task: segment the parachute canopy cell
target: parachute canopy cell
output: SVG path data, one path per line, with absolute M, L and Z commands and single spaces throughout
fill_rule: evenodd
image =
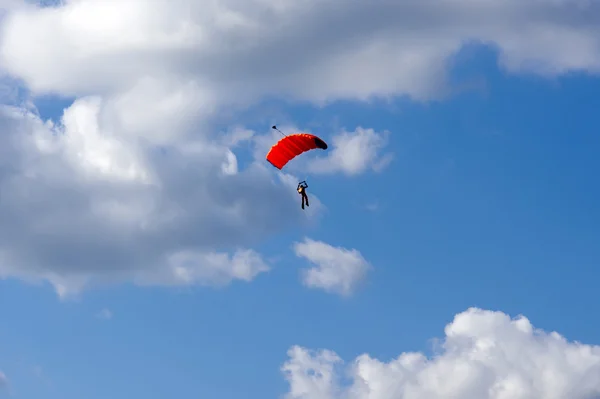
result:
M 325 150 L 329 147 L 324 141 L 315 135 L 304 133 L 299 133 L 286 136 L 274 145 L 267 154 L 266 158 L 272 165 L 281 170 L 290 160 L 303 153 L 317 148 Z

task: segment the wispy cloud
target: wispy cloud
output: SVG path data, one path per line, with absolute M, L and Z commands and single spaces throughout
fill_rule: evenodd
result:
M 113 315 L 113 314 L 109 309 L 105 308 L 101 309 L 96 315 L 97 318 L 104 320 L 108 320 L 112 319 Z
M 7 390 L 9 387 L 9 380 L 5 373 L 2 371 L 0 371 L 0 390 Z

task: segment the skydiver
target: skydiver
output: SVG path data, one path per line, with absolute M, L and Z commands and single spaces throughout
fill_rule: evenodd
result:
M 308 198 L 306 192 L 306 188 L 308 187 L 307 182 L 303 181 L 298 184 L 297 190 L 298 192 L 302 197 L 302 203 L 301 205 L 302 209 L 305 209 L 305 203 L 306 201 L 306 206 L 309 206 L 309 203 Z

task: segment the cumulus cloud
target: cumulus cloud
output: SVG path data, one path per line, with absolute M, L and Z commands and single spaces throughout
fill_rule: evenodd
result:
M 327 141 L 329 146 L 327 150 L 316 149 L 293 159 L 286 165 L 285 169 L 301 173 L 310 173 L 315 175 L 344 174 L 348 176 L 354 176 L 371 171 L 379 172 L 389 165 L 393 158 L 392 152 L 382 153 L 388 144 L 389 132 L 377 132 L 372 129 L 363 128 L 359 126 L 353 131 L 342 130 L 334 133 L 331 137 L 322 133 L 316 134 Z M 262 160 L 272 145 L 282 138 L 281 133 L 274 131 L 265 134 L 261 134 L 237 129 L 226 137 L 225 141 L 230 141 L 229 137 L 237 137 L 231 135 L 246 136 L 251 137 L 254 145 L 254 158 Z M 278 128 L 286 135 L 302 132 L 312 132 L 293 126 L 283 126 Z
M 305 238 L 304 242 L 298 242 L 294 244 L 294 249 L 296 256 L 304 258 L 316 266 L 303 270 L 302 282 L 308 287 L 322 289 L 328 292 L 335 293 L 345 296 L 352 294 L 371 268 L 369 262 L 355 249 L 348 249 L 341 247 L 335 247 L 323 242 Z
M 1 108 L 0 127 L 4 133 L 0 145 L 0 276 L 50 281 L 60 293 L 77 292 L 95 282 L 133 281 L 139 284 L 224 284 L 238 278 L 247 282 L 269 268 L 258 254 L 248 249 L 262 238 L 299 223 L 319 210 L 319 201 L 313 194 L 310 210 L 303 215 L 298 207 L 294 176 L 275 173 L 259 161 L 241 169 L 234 149 L 247 140 L 259 145 L 255 135 L 241 127 L 222 136 L 213 126 L 229 122 L 237 111 L 274 97 L 323 103 L 336 100 L 406 95 L 423 101 L 447 94 L 447 62 L 466 42 L 474 40 L 494 45 L 500 50 L 500 61 L 510 72 L 530 71 L 550 75 L 582 70 L 596 73 L 600 65 L 599 4 L 582 1 L 477 1 L 467 0 L 395 1 L 335 1 L 225 0 L 201 3 L 193 0 L 77 0 L 45 3 L 51 6 L 41 7 L 22 1 L 0 0 L 0 90 L 4 102 L 20 106 Z M 386 135 L 362 128 L 332 138 L 332 150 L 312 167 L 314 172 L 355 174 L 384 167 L 392 158 L 382 152 Z M 34 95 L 51 94 L 77 99 L 60 120 L 44 121 L 14 87 L 17 81 Z M 315 269 L 322 286 L 327 273 Z
M 405 94 L 417 99 L 435 98 L 447 90 L 446 74 L 449 60 L 465 43 L 476 41 L 490 44 L 498 48 L 502 65 L 509 71 L 555 75 L 578 70 L 597 72 L 600 68 L 599 3 L 582 0 L 545 1 L 530 0 L 484 1 L 462 0 L 400 1 L 376 0 L 366 3 L 361 1 L 309 0 L 298 2 L 274 0 L 226 0 L 204 3 L 188 0 L 130 0 L 115 2 L 96 0 L 67 1 L 63 7 L 20 7 L 8 12 L 0 42 L 0 61 L 6 71 L 24 79 L 33 90 L 40 92 L 57 92 L 74 95 L 103 94 L 133 87 L 143 77 L 157 77 L 177 83 L 179 96 L 169 98 L 169 104 L 190 100 L 190 95 L 208 113 L 216 103 L 246 104 L 264 96 L 277 96 L 321 102 L 344 98 L 360 99 Z
M 421 353 L 404 353 L 389 362 L 380 361 L 365 354 L 356 358 L 350 367 L 344 369 L 343 360 L 330 350 L 314 351 L 296 346 L 288 351 L 289 359 L 282 368 L 290 387 L 287 399 L 444 399 L 448 398 L 481 399 L 596 399 L 600 394 L 600 346 L 587 345 L 569 341 L 557 333 L 535 329 L 526 317 L 512 319 L 504 313 L 472 308 L 455 316 L 454 320 L 446 326 L 440 353 L 431 358 Z
M 0 18 L 4 15 L 10 11 L 22 6 L 23 6 L 23 1 L 21 0 L 0 0 Z
M 103 102 L 96 98 L 79 100 L 66 111 L 60 123 L 44 122 L 37 115 L 22 109 L 6 107 L 0 108 L 0 126 L 4 132 L 0 166 L 0 214 L 2 218 L 0 254 L 0 277 L 17 277 L 34 280 L 49 280 L 61 294 L 75 293 L 93 282 L 135 281 L 140 284 L 178 285 L 183 284 L 225 284 L 235 279 L 249 281 L 269 268 L 257 253 L 241 247 L 253 245 L 260 237 L 302 220 L 293 189 L 275 180 L 266 167 L 256 164 L 240 172 L 235 165 L 235 156 L 227 147 L 207 141 L 200 141 L 180 147 L 175 143 L 158 151 L 155 147 L 147 148 L 135 138 L 115 134 L 107 121 L 101 118 Z
M 307 168 L 312 172 L 322 174 L 341 173 L 349 175 L 355 175 L 363 173 L 368 169 L 379 171 L 386 167 L 392 160 L 392 153 L 387 153 L 381 156 L 381 151 L 387 144 L 389 132 L 378 133 L 371 129 L 366 129 L 359 127 L 353 132 L 344 131 L 332 138 L 332 149 L 326 157 L 321 157 L 311 161 Z
M 242 143 L 250 141 L 255 135 L 255 131 L 239 126 L 235 126 L 235 127 L 223 135 L 221 141 L 223 144 L 229 147 L 234 147 L 239 145 Z

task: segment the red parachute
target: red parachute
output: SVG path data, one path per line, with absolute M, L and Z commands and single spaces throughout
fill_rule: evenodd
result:
M 285 136 L 276 126 L 271 127 L 280 132 L 285 137 L 272 146 L 266 157 L 267 160 L 275 167 L 281 170 L 288 162 L 297 156 L 305 152 L 319 148 L 325 150 L 329 147 L 322 139 L 314 135 L 305 133 L 299 133 Z

